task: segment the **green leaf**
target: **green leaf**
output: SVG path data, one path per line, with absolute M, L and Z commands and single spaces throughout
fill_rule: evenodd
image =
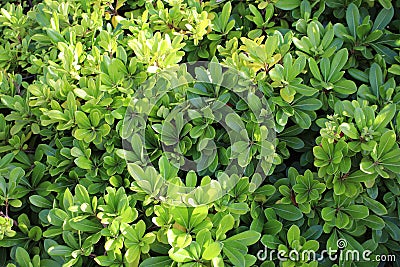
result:
M 60 42 L 64 42 L 65 43 L 66 41 L 60 33 L 52 29 L 46 29 L 47 35 L 52 41 L 56 43 Z
M 352 173 L 348 176 L 346 180 L 347 180 L 350 182 L 367 182 L 372 180 L 375 179 L 376 175 L 374 174 L 367 174 L 364 172 L 360 170 L 359 170 Z
M 342 48 L 344 49 L 339 50 L 334 56 L 331 63 L 330 69 L 330 73 L 327 80 L 329 81 L 335 75 L 337 75 L 346 63 L 348 59 L 348 52 L 346 48 Z
M 310 99 L 306 99 L 298 102 L 292 107 L 307 111 L 311 111 L 320 109 L 322 107 L 322 103 L 320 100 L 311 98 Z
M 389 104 L 384 106 L 376 117 L 373 123 L 374 129 L 377 131 L 379 131 L 386 127 L 393 118 L 394 118 L 396 110 L 396 105 L 394 104 Z
M 20 245 L 21 246 L 30 240 L 29 239 L 27 236 L 17 233 L 16 235 L 12 237 L 8 237 L 1 240 L 0 241 L 0 246 L 2 247 L 6 247 L 6 248 Z
M 360 16 L 359 11 L 357 7 L 354 3 L 350 3 L 347 9 L 346 14 L 346 19 L 351 35 L 355 38 L 357 38 L 356 29 L 360 22 Z
M 363 203 L 371 210 L 376 214 L 382 216 L 382 215 L 386 215 L 388 213 L 387 210 L 384 205 L 377 201 L 373 199 L 366 196 L 363 196 Z
M 54 256 L 69 257 L 73 251 L 73 249 L 67 246 L 61 245 L 54 245 L 56 246 L 51 246 L 47 251 L 50 256 Z
M 357 91 L 357 87 L 355 83 L 354 82 L 350 80 L 343 79 L 334 84 L 334 91 L 344 95 L 349 95 L 354 93 Z
M 75 117 L 76 123 L 77 123 L 79 128 L 84 129 L 89 129 L 91 128 L 91 124 L 89 120 L 89 119 L 84 112 L 80 111 L 76 111 L 75 113 Z
M 275 7 L 276 7 L 283 10 L 292 10 L 300 6 L 300 0 L 279 0 L 275 3 Z
M 400 229 L 398 225 L 393 222 L 389 220 L 385 219 L 386 227 L 385 229 L 393 239 L 393 240 L 398 241 L 400 241 Z
M 223 251 L 224 253 L 228 258 L 234 266 L 245 266 L 245 261 L 244 254 L 246 253 L 246 249 L 245 251 L 241 250 L 247 248 L 243 245 L 242 245 L 238 242 L 224 242 Z
M 30 202 L 34 205 L 41 208 L 51 208 L 52 206 L 52 202 L 47 199 L 41 196 L 37 195 L 34 195 L 29 197 Z
M 114 263 L 114 259 L 113 259 L 108 256 L 100 255 L 102 256 L 98 256 L 94 259 L 95 261 L 95 262 L 101 266 L 110 266 Z
M 311 119 L 309 115 L 307 113 L 302 111 L 298 109 L 296 109 L 295 112 L 295 118 L 296 122 L 301 128 L 306 129 L 310 128 L 311 124 Z
M 400 65 L 395 64 L 391 66 L 388 70 L 388 72 L 396 75 L 400 75 Z
M 180 249 L 175 248 L 172 252 L 169 253 L 171 258 L 172 259 L 177 262 L 184 262 L 191 261 L 193 258 L 192 254 L 188 251 L 184 249 L 180 248 Z
M 249 246 L 255 243 L 260 239 L 261 235 L 261 234 L 257 232 L 252 230 L 248 230 L 235 235 L 228 238 L 226 241 L 238 241 L 246 246 Z
M 83 156 L 79 156 L 81 157 L 76 158 L 74 161 L 75 164 L 80 168 L 85 170 L 89 170 L 92 169 L 92 162 L 90 160 Z
M 392 7 L 392 4 L 390 0 L 378 0 L 381 5 L 386 9 L 388 9 Z
M 258 188 L 257 189 L 254 193 L 255 194 L 260 194 L 266 196 L 270 196 L 274 194 L 276 192 L 276 188 L 272 185 L 264 185 Z
M 17 199 L 13 199 L 15 200 L 9 200 L 9 204 L 14 207 L 18 208 L 22 206 L 22 204 L 23 204 L 21 200 Z
M 70 220 L 69 219 L 69 223 L 72 228 L 83 232 L 94 233 L 98 232 L 103 229 L 102 225 L 97 221 L 96 222 L 86 219 L 74 218 Z
M 174 218 L 178 223 L 186 228 L 189 228 L 189 213 L 188 208 L 182 207 L 173 207 L 170 211 Z
M 224 4 L 220 18 L 222 28 L 226 29 L 225 28 L 228 23 L 228 22 L 231 12 L 232 7 L 230 2 L 228 0 L 228 2 Z
M 296 207 L 292 205 L 282 204 L 276 204 L 272 206 L 278 216 L 286 220 L 291 221 L 296 221 L 302 218 L 303 216 L 302 212 Z
M 322 58 L 320 62 L 320 69 L 325 82 L 329 81 L 330 67 L 330 62 L 328 58 Z
M 379 99 L 380 95 L 379 94 L 379 88 L 383 83 L 383 75 L 382 71 L 380 67 L 377 63 L 373 63 L 370 69 L 369 74 L 369 78 L 371 86 L 372 91 L 375 96 Z
M 131 263 L 137 261 L 139 258 L 141 253 L 140 250 L 139 246 L 133 246 L 129 248 L 128 248 L 125 254 L 125 257 L 128 263 Z
M 384 30 L 387 25 L 389 24 L 392 19 L 394 15 L 394 10 L 390 2 L 389 0 L 390 6 L 385 7 L 385 9 L 382 9 L 378 14 L 374 21 L 373 28 L 372 26 L 371 32 L 375 31 L 376 30 Z M 384 2 L 386 1 L 381 1 Z
M 381 230 L 385 227 L 385 223 L 383 219 L 375 215 L 369 215 L 368 217 L 361 219 L 361 222 L 367 226 L 368 227 L 374 230 Z
M 80 203 L 86 203 L 90 204 L 91 202 L 89 195 L 86 188 L 83 186 L 79 184 L 75 186 L 75 195 L 77 199 Z
M 303 84 L 289 84 L 287 87 L 291 90 L 293 90 L 302 95 L 307 96 L 312 96 L 317 93 L 319 92 L 319 90 Z
M 219 224 L 218 228 L 216 232 L 216 237 L 218 241 L 227 231 L 231 230 L 234 226 L 234 217 L 230 214 L 226 214 L 221 220 Z
M 344 211 L 349 214 L 352 218 L 357 219 L 361 219 L 365 218 L 369 215 L 369 211 L 367 207 L 366 206 L 358 205 L 351 205 L 342 209 Z
M 396 135 L 394 131 L 387 131 L 381 136 L 377 151 L 377 158 L 380 159 L 381 159 L 381 157 L 390 151 L 396 143 Z
M 298 226 L 296 225 L 292 225 L 289 229 L 287 233 L 287 238 L 289 246 L 290 245 L 295 241 L 300 239 L 300 230 Z
M 307 240 L 314 239 L 316 240 L 322 235 L 323 231 L 323 227 L 319 225 L 311 225 L 313 226 L 309 227 L 303 235 L 303 237 L 307 239 Z
M 319 68 L 316 62 L 313 58 L 310 58 L 309 61 L 309 66 L 310 70 L 314 77 L 316 79 L 320 81 L 324 80 L 323 79 L 320 72 Z
M 379 163 L 387 169 L 395 173 L 399 173 L 400 171 L 400 161 L 398 160 L 400 157 L 400 149 L 397 148 L 389 152 L 380 158 L 381 163 Z M 381 173 L 379 174 L 383 176 Z M 378 168 L 377 171 L 379 170 Z
M 280 221 L 276 220 L 268 220 L 264 225 L 264 231 L 266 234 L 275 235 L 279 233 L 282 229 L 283 225 Z
M 17 247 L 16 250 L 15 258 L 19 266 L 29 266 L 29 265 L 31 262 L 30 257 L 28 253 L 25 249 L 21 247 Z
M 42 231 L 40 227 L 39 226 L 35 226 L 30 229 L 28 234 L 29 238 L 37 242 L 38 241 L 41 239 L 42 235 Z
M 189 225 L 190 227 L 194 227 L 198 225 L 204 221 L 207 217 L 208 215 L 208 207 L 204 205 L 204 206 L 195 207 L 190 215 Z
M 249 210 L 249 208 L 247 204 L 245 203 L 233 203 L 229 205 L 228 208 L 229 211 L 234 214 L 246 214 Z
M 230 128 L 236 132 L 238 133 L 242 130 L 246 128 L 245 127 L 242 121 L 238 115 L 239 114 L 234 113 L 230 113 L 226 115 L 225 121 L 229 128 Z
M 314 47 L 318 47 L 320 43 L 320 34 L 318 26 L 316 22 L 314 21 L 312 21 L 307 28 L 307 36 L 308 36 L 311 43 Z
M 207 246 L 202 255 L 202 258 L 206 260 L 211 260 L 216 257 L 219 256 L 222 249 L 221 244 L 217 242 L 213 242 L 213 243 L 207 245 Z
M 274 249 L 278 248 L 278 247 L 281 243 L 281 241 L 274 235 L 270 235 L 266 234 L 268 235 L 264 235 L 261 240 L 262 244 L 269 248 Z
M 335 216 L 336 210 L 330 207 L 324 207 L 321 212 L 321 216 L 323 220 L 327 221 L 331 221 L 333 220 Z
M 141 262 L 139 266 L 142 267 L 164 267 L 169 266 L 171 265 L 173 261 L 171 260 L 169 256 L 156 256 L 154 257 L 148 258 Z M 108 264 L 107 266 L 109 266 Z
M 359 135 L 358 131 L 354 125 L 352 124 L 346 123 L 342 123 L 340 126 L 341 131 L 347 136 L 353 139 L 359 139 Z

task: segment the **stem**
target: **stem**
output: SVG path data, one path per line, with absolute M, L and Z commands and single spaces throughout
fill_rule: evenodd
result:
M 296 206 L 297 207 L 298 207 L 298 203 L 297 203 L 295 198 L 295 194 L 293 190 L 291 190 L 291 196 L 290 196 L 292 204 Z
M 8 219 L 8 208 L 9 202 L 8 204 L 8 199 L 6 199 L 5 202 L 5 215 Z

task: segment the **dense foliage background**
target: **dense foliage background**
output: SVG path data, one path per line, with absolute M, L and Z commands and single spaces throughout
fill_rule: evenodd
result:
M 1 1 L 0 27 L 0 266 L 218 266 L 284 266 L 399 266 L 400 236 L 400 112 L 400 55 L 400 1 L 378 0 L 271 0 L 239 1 L 165 0 L 161 1 L 123 0 Z M 272 167 L 266 172 L 263 184 L 256 189 L 253 163 L 263 157 L 258 144 L 260 134 L 248 105 L 228 90 L 217 91 L 213 86 L 187 86 L 168 94 L 151 116 L 151 126 L 147 130 L 145 146 L 150 152 L 154 169 L 143 169 L 137 159 L 129 174 L 122 142 L 124 134 L 122 124 L 126 110 L 137 88 L 155 73 L 179 63 L 200 60 L 219 62 L 239 71 L 257 85 L 256 92 L 264 94 L 275 119 L 276 137 Z M 241 117 L 252 140 L 249 155 L 241 158 L 246 174 L 227 195 L 205 206 L 193 207 L 175 207 L 161 201 L 166 193 L 158 182 L 161 178 L 189 186 L 209 184 L 214 175 L 220 175 L 239 147 L 226 145 L 225 135 L 213 120 L 194 120 L 182 127 L 180 135 L 165 119 L 175 105 L 194 95 L 216 98 L 232 107 Z M 327 248 L 337 249 L 339 238 L 348 243 L 337 255 L 349 249 L 373 251 L 373 255 L 397 255 L 397 262 L 360 262 L 326 258 L 320 262 L 263 260 L 256 257 L 258 251 L 267 249 L 299 250 L 312 249 L 320 252 Z M 161 134 L 170 135 L 170 144 L 177 145 L 188 158 L 200 159 L 209 139 L 218 139 L 218 153 L 213 155 L 203 171 L 196 173 L 179 171 L 167 162 L 161 143 Z M 135 175 L 149 178 L 148 184 L 135 181 Z M 219 79 L 217 70 L 213 70 L 211 79 Z

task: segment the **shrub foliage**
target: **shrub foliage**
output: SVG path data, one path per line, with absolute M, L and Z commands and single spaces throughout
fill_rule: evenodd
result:
M 318 253 L 327 248 L 337 249 L 341 239 L 348 245 L 335 252 L 336 257 L 347 250 L 372 251 L 372 255 L 400 255 L 400 112 L 400 54 L 400 2 L 385 0 L 271 0 L 238 1 L 198 0 L 76 0 L 12 1 L 1 2 L 0 23 L 0 243 L 0 266 L 144 266 L 320 266 L 378 266 L 380 261 L 364 262 L 326 257 L 318 262 L 308 258 L 279 261 L 276 256 L 264 260 L 257 256 L 260 250 L 313 250 Z M 255 85 L 247 102 L 219 86 L 207 86 L 201 83 L 179 87 L 169 92 L 149 114 L 145 140 L 124 130 L 124 117 L 141 86 L 163 71 L 183 62 L 212 61 L 236 70 Z M 196 97 L 208 97 L 230 107 L 237 115 L 225 120 L 232 129 L 242 124 L 250 139 L 250 146 L 239 141 L 229 146 L 229 137 L 206 104 L 186 122 L 174 113 L 174 107 Z M 194 205 L 211 196 L 208 191 L 198 191 L 182 206 L 171 205 L 163 199 L 174 192 L 166 192 L 160 179 L 165 179 L 178 186 L 211 185 L 215 179 L 236 182 L 226 194 L 205 205 Z M 264 142 L 265 129 L 258 126 L 251 110 L 262 104 L 256 94 L 262 94 L 267 101 L 274 121 L 276 138 L 271 142 Z M 198 172 L 179 170 L 171 161 L 181 162 L 183 158 L 165 150 L 162 144 L 172 147 L 203 166 Z M 210 65 L 209 74 L 203 68 L 195 73 L 215 81 L 232 79 Z M 126 150 L 122 142 L 128 138 L 135 151 L 146 148 L 153 167 L 145 167 L 142 156 Z M 241 177 L 224 171 L 231 159 L 236 157 L 245 174 Z M 257 162 L 265 159 L 267 163 L 261 173 L 255 172 Z M 186 77 L 186 69 L 177 68 L 177 77 Z M 169 115 L 176 118 L 174 124 L 167 120 Z

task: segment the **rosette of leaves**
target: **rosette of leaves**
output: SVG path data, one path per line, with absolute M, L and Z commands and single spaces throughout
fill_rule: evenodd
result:
M 30 29 L 35 27 L 35 21 L 30 19 L 28 15 L 24 11 L 22 6 L 9 3 L 7 3 L 0 9 L 0 29 L 3 39 L 0 45 L 0 66 L 5 70 L 13 71 L 20 67 L 29 67 L 30 63 L 30 54 L 33 52 L 32 45 L 30 45 L 31 40 Z
M 169 243 L 172 247 L 169 251 L 170 257 L 175 261 L 184 265 L 183 263 L 193 263 L 198 262 L 199 266 L 210 264 L 213 266 L 222 266 L 224 261 L 229 261 L 232 265 L 249 266 L 255 263 L 256 259 L 254 255 L 247 254 L 249 246 L 257 242 L 260 237 L 258 232 L 250 230 L 239 232 L 228 237 L 226 233 L 234 227 L 235 220 L 233 216 L 229 214 L 211 219 L 207 212 L 207 206 L 192 208 L 172 208 L 171 212 L 176 215 L 177 213 L 183 216 L 176 219 L 173 229 L 168 230 L 167 234 Z M 195 236 L 190 235 L 191 231 Z M 213 231 L 209 231 L 214 227 Z
M 139 62 L 145 63 L 148 67 L 148 71 L 152 73 L 156 72 L 158 68 L 163 69 L 173 66 L 181 60 L 185 53 L 181 49 L 186 45 L 183 42 L 182 44 L 183 36 L 177 35 L 171 41 L 171 37 L 168 35 L 162 36 L 160 32 L 156 32 L 149 40 L 144 31 L 140 31 L 136 39 L 131 39 L 128 43 L 129 47 L 131 47 L 135 54 Z
M 256 72 L 262 69 L 262 70 L 266 72 L 276 64 L 277 64 L 282 57 L 283 56 L 275 51 L 279 48 L 278 47 L 280 39 L 278 34 L 277 34 L 267 37 L 264 44 L 262 44 L 264 37 L 257 38 L 254 41 L 244 37 L 240 38 L 244 45 L 240 48 L 247 54 L 241 54 L 245 61 L 249 62 L 248 66 Z
M 134 60 L 130 60 L 128 65 L 126 51 L 121 47 L 119 46 L 116 53 L 118 58 L 110 58 L 106 56 L 103 57 L 103 61 L 101 63 L 101 68 L 102 72 L 100 75 L 101 84 L 98 90 L 102 91 L 106 91 L 110 94 L 114 94 L 120 92 L 127 94 L 132 94 L 133 92 L 132 88 L 137 81 L 141 79 L 141 75 L 134 77 L 136 73 L 137 68 L 135 65 L 138 63 Z M 75 92 L 83 92 L 75 90 Z M 87 97 L 87 93 L 83 96 Z
M 93 142 L 94 144 L 99 145 L 103 142 L 103 138 L 107 136 L 112 128 L 106 123 L 100 124 L 102 119 L 102 115 L 99 110 L 91 110 L 91 111 L 88 117 L 84 112 L 80 111 L 75 111 L 75 120 L 77 124 L 77 127 L 73 133 L 73 136 L 78 140 L 83 140 L 87 143 Z
M 373 59 L 373 51 L 378 54 L 382 55 L 386 62 L 392 64 L 394 63 L 394 58 L 398 54 L 391 48 L 399 46 L 395 41 L 398 40 L 398 36 L 385 29 L 387 25 L 391 22 L 394 12 L 394 8 L 382 9 L 378 14 L 373 22 L 368 14 L 362 16 L 357 6 L 353 3 L 350 3 L 346 11 L 346 17 L 347 27 L 340 23 L 334 24 L 335 35 L 345 41 L 345 43 L 349 44 L 352 51 L 360 51 L 361 55 L 367 59 Z M 356 63 L 356 58 L 352 56 L 351 59 L 355 65 Z
M 301 234 L 300 228 L 296 225 L 292 225 L 287 231 L 285 231 L 277 236 L 269 235 L 265 235 L 261 238 L 261 242 L 265 245 L 266 248 L 280 251 L 280 258 L 279 260 L 283 259 L 281 262 L 282 266 L 295 266 L 314 267 L 318 266 L 318 262 L 314 259 L 312 254 L 308 254 L 307 250 L 308 251 L 317 251 L 319 247 L 318 241 L 314 240 L 308 240 L 304 237 Z M 268 259 L 267 263 L 271 264 L 277 259 Z M 267 258 L 269 255 L 261 255 L 259 256 Z M 263 252 L 268 254 L 268 249 Z M 270 266 L 269 264 L 264 266 Z
M 213 32 L 209 33 L 207 36 L 208 39 L 212 41 L 210 45 L 210 48 L 213 53 L 210 55 L 214 56 L 216 48 L 223 40 L 229 40 L 235 37 L 240 39 L 241 31 L 232 31 L 235 25 L 235 19 L 230 19 L 232 10 L 232 6 L 230 2 L 228 2 L 223 6 L 221 14 L 215 14 L 214 18 L 211 22 L 212 24 L 212 28 Z
M 326 135 L 325 136 L 333 140 L 335 138 L 341 138 L 341 132 L 348 138 L 350 149 L 355 152 L 366 151 L 372 151 L 375 144 L 376 139 L 379 135 L 379 130 L 383 130 L 393 118 L 395 111 L 395 105 L 389 105 L 383 109 L 376 116 L 374 108 L 368 106 L 366 101 L 356 102 L 344 101 L 336 103 L 335 110 L 336 114 L 338 114 L 337 118 L 333 121 L 329 123 L 329 131 L 327 126 L 325 131 Z M 335 137 L 334 132 L 340 135 Z
M 21 167 L 17 167 L 14 165 L 8 165 L 14 160 L 14 156 L 11 152 L 0 159 L 0 203 L 5 206 L 5 214 L 6 218 L 3 221 L 4 225 L 8 223 L 8 212 L 10 207 L 19 208 L 24 204 L 20 199 L 23 199 L 29 192 L 30 189 L 26 188 L 27 182 L 25 177 L 25 171 Z M 2 228 L 4 229 L 3 234 L 6 228 Z
M 310 71 L 313 76 L 310 80 L 311 85 L 318 89 L 322 91 L 319 96 L 323 104 L 323 108 L 326 109 L 329 107 L 333 108 L 336 101 L 337 97 L 343 98 L 356 92 L 357 90 L 357 86 L 354 81 L 347 79 L 343 77 L 345 72 L 341 70 L 346 64 L 348 60 L 348 50 L 344 48 L 334 54 L 332 58 L 322 58 L 319 63 L 319 67 L 316 61 L 312 58 L 309 59 L 309 67 Z
M 5 71 L 1 71 L 0 74 L 1 81 L 0 84 L 0 92 L 1 94 L 14 96 L 21 85 L 22 81 L 22 76 L 18 74 L 17 75 L 13 75 Z
M 14 223 L 13 219 L 6 217 L 0 217 L 0 240 L 2 240 L 5 236 L 8 237 L 12 237 L 16 235 L 16 231 L 12 230 L 12 228 Z
M 263 2 L 265 3 L 258 5 L 263 7 L 262 9 L 263 15 L 258 8 L 251 4 L 249 5 L 249 9 L 251 13 L 251 15 L 247 15 L 246 18 L 254 23 L 257 27 L 257 29 L 252 29 L 254 30 L 249 31 L 248 36 L 250 39 L 254 39 L 259 37 L 264 33 L 270 33 L 274 31 L 276 27 L 274 27 L 275 23 L 272 18 L 274 17 L 274 5 L 271 3 Z
M 297 76 L 303 71 L 306 65 L 306 58 L 303 56 L 298 57 L 295 61 L 290 54 L 286 54 L 283 60 L 283 65 L 277 63 L 274 68 L 269 72 L 270 78 L 274 81 L 270 84 L 274 87 L 281 87 L 280 91 L 280 95 L 285 102 L 291 103 L 294 99 L 295 94 L 298 93 L 305 96 L 311 96 L 318 92 L 316 89 L 307 86 L 303 84 L 303 79 Z
M 13 124 L 10 129 L 10 133 L 12 137 L 10 139 L 18 137 L 23 140 L 19 140 L 23 143 L 27 142 L 30 138 L 32 134 L 38 134 L 40 130 L 36 121 L 33 120 L 33 116 L 38 115 L 37 110 L 30 108 L 27 102 L 18 94 L 14 96 L 4 95 L 0 95 L 1 99 L 2 106 L 10 109 L 11 113 L 5 116 L 5 120 L 13 122 Z M 27 149 L 28 145 L 26 144 L 24 145 L 20 143 L 22 148 Z
M 300 2 L 300 8 L 296 9 L 293 13 L 292 11 L 293 16 L 297 19 L 294 23 L 295 26 L 297 31 L 303 34 L 307 34 L 307 25 L 312 21 L 317 21 L 321 15 L 325 10 L 325 3 L 317 2 L 311 2 L 307 0 L 305 0 Z
M 296 177 L 296 183 L 293 187 L 293 190 L 296 194 L 296 202 L 300 205 L 304 207 L 303 209 L 300 207 L 301 210 L 306 213 L 310 212 L 311 208 L 310 204 L 321 199 L 322 198 L 322 194 L 325 190 L 325 184 L 320 182 L 314 178 L 313 174 L 309 169 L 303 174 L 305 175 L 300 175 Z
M 363 205 L 358 205 L 354 203 L 354 200 L 345 196 L 330 193 L 325 195 L 324 199 L 323 204 L 326 205 L 321 211 L 321 217 L 324 221 L 323 229 L 327 233 L 331 232 L 333 228 L 344 229 L 348 230 L 352 229 L 356 230 L 358 228 L 353 226 L 357 225 L 358 221 L 367 218 L 369 214 L 369 208 Z M 330 204 L 327 204 L 329 200 Z
M 298 77 L 300 73 L 304 70 L 306 63 L 306 58 L 303 56 L 298 57 L 295 61 L 288 52 L 283 59 L 283 65 L 278 64 L 268 73 L 272 81 L 271 86 L 275 88 L 280 88 L 280 97 L 274 97 L 271 99 L 275 106 L 276 111 L 277 131 L 281 132 L 288 122 L 289 118 L 301 127 L 301 128 L 306 129 L 310 127 L 313 120 L 315 120 L 316 116 L 315 110 L 318 110 L 323 104 L 317 99 L 311 97 L 317 94 L 318 90 L 304 84 L 302 78 Z
M 398 91 L 394 77 L 389 78 L 388 75 L 385 75 L 381 67 L 378 63 L 373 63 L 369 69 L 369 71 L 362 72 L 358 70 L 354 69 L 348 70 L 351 75 L 364 83 L 360 87 L 357 93 L 360 99 L 364 99 L 369 101 L 371 103 L 376 103 L 382 106 L 386 104 L 390 104 L 392 101 L 396 102 L 399 97 Z
M 125 237 L 124 244 L 127 250 L 126 251 L 125 256 L 127 263 L 136 266 L 138 265 L 141 255 L 141 254 L 145 254 L 149 252 L 150 246 L 154 241 L 156 237 L 153 233 L 145 233 L 146 229 L 146 224 L 141 220 L 133 227 L 127 224 L 121 224 L 121 234 Z
M 171 34 L 184 34 L 186 39 L 188 39 L 189 46 L 197 50 L 200 42 L 201 42 L 206 34 L 210 32 L 211 23 L 209 14 L 207 11 L 200 8 L 194 3 L 185 3 L 181 2 L 177 3 L 167 3 L 165 4 L 161 1 L 157 1 L 156 7 L 148 3 L 146 6 L 146 10 L 149 14 L 149 21 L 152 29 Z M 190 49 L 186 51 L 194 51 Z
M 326 188 L 325 184 L 320 182 L 316 179 L 314 179 L 314 174 L 309 170 L 305 171 L 304 175 L 300 175 L 295 168 L 291 167 L 288 171 L 288 176 L 287 181 L 283 181 L 276 184 L 279 185 L 279 191 L 283 196 L 281 202 L 285 204 L 292 204 L 298 207 L 303 213 L 308 214 L 312 211 L 311 207 L 315 207 L 318 202 L 322 197 L 322 193 L 324 192 Z
M 301 56 L 302 55 L 307 57 L 307 58 L 311 57 L 317 60 L 324 57 L 329 58 L 338 50 L 342 47 L 344 41 L 339 38 L 335 38 L 334 33 L 333 25 L 329 24 L 324 28 L 322 24 L 318 21 L 311 21 L 307 26 L 306 36 L 299 38 L 294 37 L 293 40 L 294 45 L 299 49 L 296 53 Z
M 46 206 L 49 208 L 47 217 L 43 216 L 40 218 L 45 223 L 50 224 L 50 227 L 42 234 L 46 237 L 54 237 L 62 235 L 63 244 L 52 242 L 48 249 L 49 255 L 61 257 L 61 262 L 71 266 L 75 264 L 83 264 L 89 260 L 89 256 L 96 257 L 96 262 L 102 266 L 109 266 L 109 264 L 121 262 L 133 264 L 137 266 L 141 254 L 147 254 L 149 250 L 148 244 L 153 243 L 155 236 L 151 233 L 144 235 L 145 225 L 142 220 L 133 226 L 131 225 L 138 215 L 134 206 L 136 202 L 130 197 L 128 198 L 123 188 L 117 190 L 109 187 L 105 196 L 99 199 L 95 196 L 91 198 L 85 187 L 81 185 L 76 185 L 74 197 L 68 189 L 65 192 L 62 200 L 57 207 Z M 103 237 L 106 241 L 104 245 L 105 256 L 92 255 L 95 244 Z M 44 197 L 41 202 L 44 203 Z
M 386 178 L 391 177 L 390 173 L 397 172 L 396 156 L 398 152 L 396 140 L 395 133 L 387 128 L 395 115 L 396 107 L 394 104 L 390 104 L 381 109 L 377 116 L 371 107 L 365 106 L 367 102 L 354 102 L 350 103 L 345 101 L 336 105 L 337 114 L 342 114 L 351 119 L 347 122 L 342 122 L 336 130 L 342 132 L 348 140 L 349 149 L 354 152 L 361 152 L 363 155 L 360 165 L 361 170 L 368 174 L 374 174 L 375 177 L 379 175 Z
M 331 142 L 323 137 L 320 144 L 320 145 L 313 148 L 315 159 L 314 164 L 318 169 L 318 176 L 322 178 L 328 175 L 332 175 L 340 171 L 347 173 L 351 167 L 351 159 L 348 155 L 348 144 L 342 139 L 335 143 Z
M 392 131 L 387 131 L 380 137 L 378 145 L 377 143 L 370 155 L 370 158 L 368 157 L 363 158 L 360 164 L 360 169 L 364 172 L 368 174 L 373 174 L 378 175 L 384 178 L 394 178 L 395 174 L 399 173 L 400 169 L 400 165 L 398 161 L 398 157 L 400 156 L 400 150 L 396 141 L 396 134 Z

